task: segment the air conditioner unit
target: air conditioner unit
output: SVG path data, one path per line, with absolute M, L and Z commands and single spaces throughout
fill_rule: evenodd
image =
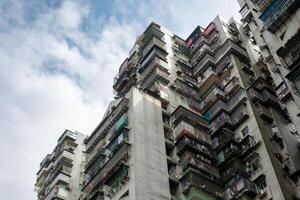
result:
M 278 127 L 274 126 L 276 127 L 272 127 L 272 133 L 274 134 L 279 132 Z

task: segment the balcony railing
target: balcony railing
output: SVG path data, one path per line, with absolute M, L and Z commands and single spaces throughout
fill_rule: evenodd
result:
M 108 116 L 106 116 L 89 137 L 85 142 L 85 143 L 87 146 L 87 152 L 90 153 L 100 140 L 103 139 L 108 132 L 121 116 L 127 111 L 129 107 L 128 102 L 129 104 L 129 99 L 125 98 L 123 98 L 118 104 L 111 112 Z
M 110 174 L 111 171 L 121 163 L 126 161 L 128 159 L 128 155 L 130 146 L 130 144 L 126 142 L 124 142 L 116 153 L 110 157 L 110 159 L 106 161 L 106 162 L 102 167 L 96 174 L 95 176 L 91 178 L 85 186 L 84 185 L 83 191 L 88 193 L 92 191 L 97 185 L 105 182 Z
M 215 87 L 211 90 L 209 92 L 202 100 L 200 103 L 200 110 L 201 112 L 205 112 L 217 99 L 223 96 L 224 96 L 225 93 L 218 87 L 217 86 Z
M 192 150 L 196 152 L 201 153 L 209 157 L 211 157 L 212 156 L 210 151 L 208 147 L 206 145 L 202 144 L 195 140 L 189 137 L 185 136 L 183 136 L 176 144 L 177 150 L 177 154 L 181 154 L 186 150 Z
M 183 193 L 187 193 L 193 187 L 200 188 L 215 196 L 220 197 L 221 187 L 213 181 L 208 178 L 205 177 L 200 174 L 195 170 L 191 169 L 189 169 L 182 177 L 180 180 L 181 185 L 182 187 Z
M 248 6 L 246 5 L 239 11 L 241 15 L 243 21 L 248 22 L 250 21 L 251 17 L 251 12 Z
M 59 183 L 63 183 L 68 185 L 69 183 L 70 185 L 71 177 L 62 173 L 59 173 L 51 183 L 47 188 L 51 189 L 52 188 Z
M 231 116 L 224 112 L 223 111 L 220 115 L 211 122 L 210 126 L 213 134 L 221 128 L 227 126 L 231 127 L 233 123 L 232 124 Z
M 253 1 L 255 5 L 259 8 L 260 12 L 264 12 L 267 7 L 271 4 L 272 0 L 255 0 Z
M 224 149 L 215 156 L 217 166 L 218 165 L 219 165 L 225 162 L 231 158 L 236 155 L 238 155 L 239 151 L 239 150 L 236 145 L 235 145 L 231 143 L 231 144 Z
M 69 163 L 72 163 L 74 158 L 74 153 L 72 153 L 66 150 L 63 150 L 58 156 L 55 160 L 53 164 L 53 166 L 55 166 L 59 163 L 57 162 L 61 162 L 63 160 Z
M 153 46 L 157 46 L 162 49 L 166 48 L 165 47 L 166 42 L 165 44 L 165 42 L 155 37 L 153 37 L 146 47 L 143 49 L 142 56 L 144 56 L 148 54 L 150 49 L 154 48 L 153 47 Z
M 174 110 L 171 117 L 171 121 L 174 125 L 175 126 L 180 122 L 184 120 L 187 121 L 191 124 L 196 124 L 202 128 L 209 130 L 208 129 L 208 121 L 204 119 L 204 118 L 192 111 L 182 106 L 178 106 L 175 111 Z
M 229 96 L 235 91 L 235 88 L 238 88 L 240 86 L 240 82 L 238 78 L 237 77 L 233 77 L 225 86 L 224 88 L 224 92 Z
M 181 94 L 185 96 L 193 98 L 198 97 L 198 93 L 196 89 L 197 88 L 193 88 L 195 87 L 189 85 L 185 82 L 179 78 L 177 78 L 174 82 L 174 86 L 176 91 Z
M 204 71 L 205 71 L 205 68 L 211 64 L 212 65 L 216 64 L 215 63 L 215 60 L 213 56 L 210 54 L 205 54 L 205 56 L 198 61 L 200 62 L 192 63 L 193 67 L 194 65 L 193 73 L 195 74 L 199 74 Z
M 193 52 L 197 52 L 192 56 L 191 61 L 193 63 L 197 62 L 196 61 L 196 60 L 200 60 L 202 57 L 208 53 L 210 53 L 211 55 L 212 51 L 209 45 L 205 44 L 204 44 L 196 51 Z
M 281 18 L 286 18 L 287 15 L 289 15 L 288 9 L 293 6 L 294 3 L 297 3 L 297 0 L 273 0 L 272 2 L 267 8 L 261 15 L 259 18 L 263 21 L 266 28 L 271 31 L 275 31 L 280 25 L 284 23 L 282 19 L 281 21 Z
M 143 36 L 142 43 L 143 41 L 143 46 L 146 47 L 151 41 L 153 37 L 155 37 L 161 40 L 162 40 L 162 39 L 164 35 L 164 33 L 160 30 L 160 26 L 154 23 L 151 23 L 145 31 L 142 36 Z
M 227 129 L 222 129 L 222 132 L 218 134 L 219 135 L 215 137 L 212 141 L 212 148 L 216 151 L 218 151 L 228 144 L 228 143 L 234 139 L 234 134 L 231 130 Z
M 229 187 L 225 193 L 226 199 L 234 199 L 239 197 L 243 194 L 245 193 L 253 197 L 257 195 L 257 187 L 254 183 L 247 179 L 241 177 L 234 183 Z
M 237 176 L 241 176 L 247 178 L 251 177 L 250 176 L 250 173 L 248 172 L 246 167 L 241 161 L 237 160 L 232 163 L 224 170 L 222 170 L 221 178 L 224 183 L 228 181 L 229 179 Z
M 63 134 L 58 140 L 58 144 L 61 144 L 64 140 L 68 138 L 74 141 L 76 140 L 77 134 L 72 132 L 68 130 L 66 130 Z
M 178 123 L 174 129 L 174 132 L 175 136 L 177 139 L 184 135 L 186 135 L 199 139 L 199 140 L 204 142 L 208 144 L 211 144 L 211 140 L 208 134 L 203 131 L 184 121 L 181 121 L 179 124 Z
M 241 148 L 239 149 L 241 149 L 240 154 L 244 156 L 247 155 L 248 152 L 259 144 L 259 141 L 252 136 L 251 135 L 247 135 L 241 142 L 240 144 Z
M 156 81 L 159 81 L 166 84 L 170 82 L 169 76 L 170 74 L 166 68 L 156 67 L 154 67 L 151 71 L 150 73 L 143 77 L 141 85 L 143 88 L 147 88 L 147 89 L 151 88 Z
M 273 118 L 271 113 L 269 109 L 259 103 L 256 103 L 255 106 L 257 110 L 259 116 L 264 120 L 269 123 L 273 121 Z
M 193 153 L 189 151 L 186 151 L 181 157 L 179 164 L 182 168 L 185 173 L 186 168 L 187 170 L 190 166 L 191 167 L 195 169 L 198 169 L 211 176 L 215 177 L 219 177 L 219 172 L 217 168 L 205 162 L 198 157 L 197 154 Z

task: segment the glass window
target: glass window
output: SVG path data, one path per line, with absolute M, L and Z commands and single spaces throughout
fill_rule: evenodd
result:
M 247 136 L 249 133 L 249 129 L 247 125 L 246 127 L 244 127 L 241 131 L 243 137 Z

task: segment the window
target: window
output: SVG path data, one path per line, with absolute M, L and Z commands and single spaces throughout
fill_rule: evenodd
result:
M 246 127 L 244 127 L 241 131 L 243 137 L 247 136 L 249 133 L 249 129 L 247 125 Z
M 264 175 L 263 175 L 259 177 L 255 180 L 256 185 L 258 186 L 260 190 L 262 190 L 267 187 L 267 185 L 266 180 Z

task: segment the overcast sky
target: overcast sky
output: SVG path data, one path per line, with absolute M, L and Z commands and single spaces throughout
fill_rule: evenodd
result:
M 239 19 L 237 0 L 143 0 L 79 0 L 75 1 L 63 0 L 0 0 L 0 137 L 0 187 L 1 199 L 12 200 L 33 200 L 37 198 L 34 192 L 35 175 L 39 168 L 40 161 L 55 147 L 57 139 L 65 129 L 75 130 L 89 135 L 101 118 L 107 104 L 113 98 L 112 87 L 113 78 L 119 66 L 126 57 L 137 35 L 142 32 L 151 21 L 155 21 L 185 39 L 197 25 L 206 26 L 218 14 L 226 20 L 233 16 Z

